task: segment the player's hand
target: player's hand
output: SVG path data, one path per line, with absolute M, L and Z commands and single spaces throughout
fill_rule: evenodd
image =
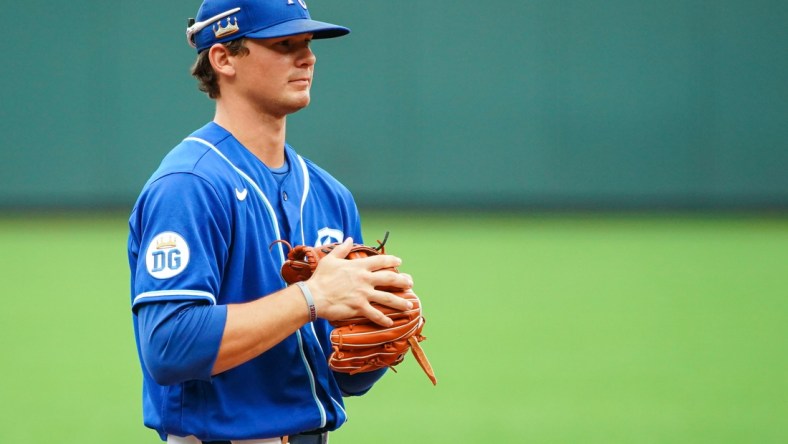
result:
M 371 305 L 372 302 L 401 310 L 410 309 L 412 304 L 407 300 L 388 291 L 377 290 L 376 287 L 406 290 L 413 288 L 413 281 L 410 275 L 393 271 L 392 269 L 401 265 L 401 258 L 389 255 L 378 255 L 352 260 L 345 260 L 353 244 L 353 240 L 349 238 L 336 247 L 318 263 L 314 273 L 307 283 L 312 293 L 318 316 L 330 320 L 338 320 L 359 316 L 363 316 L 382 326 L 390 326 L 393 321 Z

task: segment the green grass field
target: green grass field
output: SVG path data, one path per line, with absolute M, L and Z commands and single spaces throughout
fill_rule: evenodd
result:
M 365 214 L 365 236 L 370 242 L 390 229 L 389 252 L 406 258 L 402 270 L 412 274 L 425 308 L 427 341 L 422 343 L 440 379 L 434 388 L 411 358 L 364 397 L 347 400 L 350 421 L 331 437 L 334 444 L 401 443 L 788 443 L 788 219 L 686 215 L 541 215 L 521 216 Z M 0 258 L 3 307 L 0 311 L 1 362 L 0 395 L 0 443 L 156 443 L 158 436 L 141 425 L 140 381 L 129 308 L 125 216 L 80 216 L 0 218 Z

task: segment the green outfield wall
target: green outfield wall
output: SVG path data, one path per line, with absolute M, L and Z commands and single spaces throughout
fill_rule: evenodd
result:
M 354 32 L 346 38 L 314 42 L 318 60 L 311 107 L 288 119 L 289 141 L 300 153 L 326 167 L 351 188 L 362 206 L 474 208 L 595 207 L 788 207 L 788 2 L 783 0 L 539 1 L 314 1 L 308 2 L 314 18 L 347 25 Z M 212 117 L 212 102 L 199 93 L 187 71 L 195 55 L 183 37 L 187 19 L 200 6 L 197 0 L 114 2 L 91 0 L 60 2 L 35 0 L 5 3 L 0 11 L 6 37 L 0 94 L 0 208 L 51 207 L 130 207 L 144 182 L 170 147 Z

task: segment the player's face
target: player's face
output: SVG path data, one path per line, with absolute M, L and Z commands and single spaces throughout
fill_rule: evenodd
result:
M 282 116 L 295 112 L 307 106 L 310 101 L 310 91 L 316 58 L 309 45 L 312 39 L 311 33 L 272 39 L 249 39 L 246 43 L 250 53 L 237 59 L 236 72 L 238 85 L 245 96 L 264 111 L 273 115 Z

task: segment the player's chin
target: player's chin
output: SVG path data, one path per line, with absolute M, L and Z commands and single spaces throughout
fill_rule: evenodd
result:
M 299 109 L 305 108 L 311 101 L 311 97 L 308 90 L 292 95 L 289 101 L 292 106 Z
M 284 102 L 280 102 L 278 110 L 279 110 L 282 116 L 295 113 L 307 107 L 309 103 L 309 99 L 296 101 L 291 100 Z

